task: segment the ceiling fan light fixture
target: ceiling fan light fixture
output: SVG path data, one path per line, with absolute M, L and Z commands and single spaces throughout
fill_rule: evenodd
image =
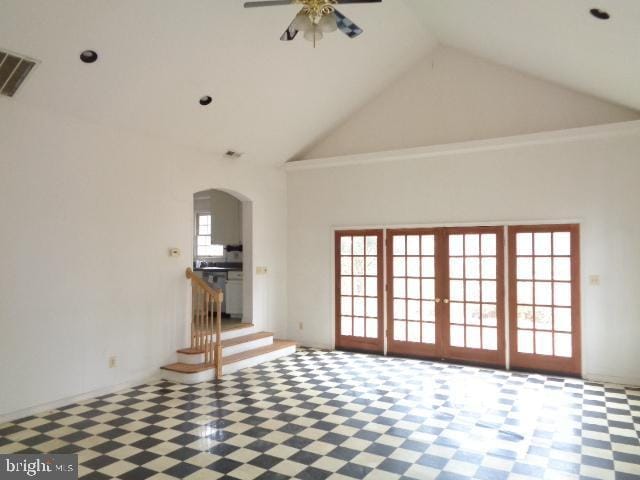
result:
M 296 30 L 303 32 L 312 31 L 314 27 L 314 24 L 307 14 L 302 12 L 297 15 L 292 24 L 292 27 Z
M 314 30 L 309 30 L 304 33 L 304 38 L 309 41 L 314 43 L 314 44 L 323 39 L 324 34 L 321 31 L 317 29 L 312 29 Z
M 289 42 L 295 39 L 300 32 L 306 40 L 311 41 L 315 44 L 327 33 L 340 31 L 349 38 L 354 39 L 358 37 L 363 33 L 363 29 L 346 16 L 336 9 L 336 5 L 347 4 L 365 4 L 380 3 L 384 0 L 256 0 L 244 2 L 244 8 L 265 7 L 283 5 L 302 5 L 301 9 L 280 37 L 281 41 Z
M 319 30 L 324 33 L 330 33 L 335 32 L 338 28 L 337 23 L 337 19 L 336 15 L 332 11 L 332 13 L 325 15 L 319 20 L 318 25 Z

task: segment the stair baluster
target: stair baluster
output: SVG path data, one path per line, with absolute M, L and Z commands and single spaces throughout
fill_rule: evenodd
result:
M 216 375 L 218 379 L 222 377 L 222 353 L 221 332 L 223 292 L 219 289 L 213 289 L 189 268 L 186 269 L 186 277 L 191 280 L 192 292 L 191 348 L 203 351 L 205 364 L 215 365 Z M 214 345 L 213 339 L 214 332 L 216 340 Z

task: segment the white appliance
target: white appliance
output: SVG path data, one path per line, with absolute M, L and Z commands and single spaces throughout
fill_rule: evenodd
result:
M 226 313 L 233 317 L 242 317 L 243 309 L 242 293 L 243 287 L 243 271 L 228 271 L 225 293 Z

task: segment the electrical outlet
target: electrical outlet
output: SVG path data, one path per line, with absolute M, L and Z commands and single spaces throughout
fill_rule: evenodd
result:
M 299 330 L 303 330 L 303 322 L 299 322 Z
M 259 275 L 263 275 L 267 274 L 268 270 L 266 266 L 258 266 L 260 267 L 256 267 L 256 274 Z
M 110 357 L 109 358 L 109 363 L 108 361 L 109 368 L 115 368 L 117 364 L 117 358 L 116 356 L 112 356 Z
M 598 275 L 590 275 L 589 277 L 589 281 L 590 285 L 595 286 L 599 286 L 600 284 L 600 276 Z

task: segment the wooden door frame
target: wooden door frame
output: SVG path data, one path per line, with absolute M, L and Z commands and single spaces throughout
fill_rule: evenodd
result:
M 334 235 L 334 287 L 335 303 L 334 307 L 335 313 L 335 349 L 381 354 L 384 354 L 384 326 L 384 280 L 385 276 L 384 267 L 384 228 L 378 229 L 367 229 L 335 230 Z M 378 309 L 378 338 L 374 339 L 363 337 L 344 338 L 341 334 L 341 262 L 340 238 L 348 236 L 377 236 L 377 287 Z
M 401 228 L 397 229 L 386 229 L 386 270 L 385 280 L 387 284 L 386 292 L 387 314 L 387 354 L 412 357 L 442 359 L 441 337 L 439 325 L 440 311 L 442 307 L 442 302 L 435 302 L 435 329 L 436 341 L 435 345 L 413 342 L 393 340 L 393 324 L 394 320 L 393 309 L 394 305 L 393 286 L 393 236 L 398 235 L 434 235 L 435 289 L 435 298 L 441 298 L 442 280 L 438 278 L 439 265 L 443 257 L 439 252 L 441 248 L 440 239 L 443 228 Z M 411 349 L 407 350 L 407 344 L 411 344 Z
M 575 376 L 580 377 L 582 370 L 581 320 L 580 259 L 580 224 L 548 224 L 546 225 L 508 225 L 509 300 L 509 326 L 510 336 L 509 345 L 511 369 Z M 571 232 L 571 299 L 572 321 L 572 357 L 566 359 L 561 357 L 536 354 L 518 353 L 517 348 L 517 292 L 516 233 L 557 232 L 567 232 Z
M 506 328 L 505 307 L 506 300 L 505 293 L 504 259 L 505 245 L 504 226 L 480 226 L 476 227 L 452 227 L 444 229 L 443 242 L 445 263 L 443 272 L 444 294 L 443 298 L 449 300 L 449 254 L 448 235 L 483 234 L 491 233 L 496 234 L 496 299 L 497 331 L 497 350 L 472 349 L 465 347 L 450 347 L 450 326 L 449 303 L 443 305 L 443 337 L 442 346 L 444 358 L 451 360 L 501 368 L 506 368 Z

